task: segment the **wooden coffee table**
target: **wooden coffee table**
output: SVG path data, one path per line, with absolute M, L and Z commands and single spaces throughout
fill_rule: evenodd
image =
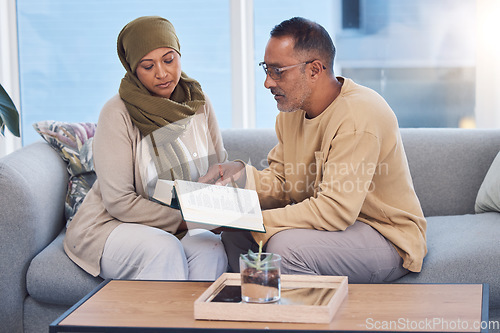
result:
M 107 280 L 50 325 L 50 332 L 199 332 L 203 331 L 220 332 L 255 332 L 259 331 L 274 332 L 297 332 L 349 330 L 358 331 L 458 331 L 481 332 L 481 324 L 488 321 L 489 288 L 487 284 L 349 284 L 348 294 L 330 324 L 309 324 L 262 322 L 248 322 L 195 320 L 193 314 L 193 303 L 213 282 L 200 282 Z

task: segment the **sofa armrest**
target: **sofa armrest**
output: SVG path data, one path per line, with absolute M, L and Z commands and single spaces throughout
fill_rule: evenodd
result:
M 4 330 L 11 332 L 22 332 L 23 314 L 23 303 L 27 293 L 26 288 L 26 273 L 32 258 L 50 243 L 64 227 L 64 205 L 68 180 L 68 173 L 66 169 L 66 164 L 59 156 L 56 151 L 44 142 L 36 142 L 12 153 L 0 159 L 0 298 L 1 302 L 0 311 L 0 321 Z

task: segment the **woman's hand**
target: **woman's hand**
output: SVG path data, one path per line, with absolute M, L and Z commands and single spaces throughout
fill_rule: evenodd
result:
M 233 161 L 229 162 L 223 163 L 213 165 L 209 168 L 206 174 L 198 179 L 198 182 L 205 183 L 220 185 L 226 185 L 230 183 L 234 186 L 235 181 L 239 187 L 244 187 L 246 182 L 246 178 L 245 167 L 244 163 L 239 161 Z

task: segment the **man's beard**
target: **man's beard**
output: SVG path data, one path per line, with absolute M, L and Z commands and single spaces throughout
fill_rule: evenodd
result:
M 310 90 L 306 91 L 302 91 L 302 93 L 299 99 L 294 101 L 293 103 L 289 103 L 285 104 L 278 101 L 277 102 L 277 107 L 280 112 L 286 112 L 284 113 L 294 112 L 299 110 L 303 110 L 304 103 L 307 98 L 310 94 Z M 271 88 L 271 93 L 274 95 L 284 96 L 283 97 L 285 103 L 287 101 L 287 97 L 283 92 L 282 90 L 275 88 Z

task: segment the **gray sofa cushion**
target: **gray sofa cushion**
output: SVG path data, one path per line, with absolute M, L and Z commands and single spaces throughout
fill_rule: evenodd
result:
M 91 291 L 104 280 L 99 277 L 94 277 L 84 271 L 78 266 L 73 263 L 65 253 L 63 247 L 64 231 L 60 233 L 56 239 L 33 259 L 29 267 L 27 274 L 27 288 L 29 293 L 36 301 L 45 303 L 56 304 L 72 305 L 78 301 Z
M 498 274 L 498 264 L 500 256 L 500 246 L 491 246 L 497 244 L 500 232 L 500 213 L 492 212 L 487 213 L 455 216 L 439 216 L 427 218 L 428 223 L 427 236 L 428 254 L 425 258 L 421 273 L 411 273 L 398 280 L 397 283 L 490 283 L 490 308 L 500 308 L 500 274 Z
M 412 129 L 404 128 L 401 132 L 416 192 L 419 198 L 425 216 L 435 216 L 471 214 L 475 213 L 474 207 L 478 190 L 492 162 L 500 149 L 500 142 L 498 136 L 498 131 L 483 129 Z

